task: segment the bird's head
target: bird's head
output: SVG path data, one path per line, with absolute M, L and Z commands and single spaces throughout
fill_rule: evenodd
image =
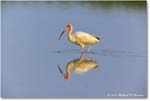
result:
M 64 75 L 64 79 L 67 80 L 71 79 L 70 78 L 70 75 L 67 71 Z
M 65 32 L 71 31 L 70 30 L 74 27 L 70 24 L 68 24 L 62 32 L 59 37 L 59 41 L 60 39 L 64 33 Z
M 65 80 L 69 80 L 70 78 L 70 73 L 68 72 L 64 73 L 61 69 L 59 65 L 58 64 L 58 68 L 60 72 L 64 77 Z

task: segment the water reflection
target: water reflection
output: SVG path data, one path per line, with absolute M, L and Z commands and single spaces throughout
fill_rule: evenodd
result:
M 79 58 L 69 61 L 66 66 L 66 72 L 64 73 L 58 64 L 58 68 L 60 72 L 64 77 L 64 79 L 69 80 L 71 77 L 71 73 L 69 72 L 73 71 L 77 73 L 84 73 L 94 69 L 98 67 L 98 66 L 97 62 L 92 59 L 92 58 L 88 56 L 88 58 L 85 58 L 83 55 L 83 53 Z

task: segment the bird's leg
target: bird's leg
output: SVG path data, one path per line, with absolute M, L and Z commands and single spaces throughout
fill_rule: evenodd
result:
M 88 53 L 88 58 L 91 62 L 92 60 L 92 58 L 90 53 Z
M 87 52 L 89 54 L 91 49 L 93 45 L 91 44 L 88 49 Z
M 82 48 L 81 51 L 82 55 L 84 52 L 84 48 Z

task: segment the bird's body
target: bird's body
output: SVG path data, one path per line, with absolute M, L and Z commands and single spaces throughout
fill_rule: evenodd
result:
M 85 59 L 82 55 L 80 58 L 76 59 L 75 59 L 72 61 L 68 62 L 66 70 L 66 72 L 70 72 L 72 70 L 78 73 L 82 73 L 87 72 L 99 66 L 98 65 L 96 62 L 96 61 Z
M 74 43 L 81 46 L 83 48 L 87 45 L 92 45 L 97 43 L 98 41 L 99 43 L 99 39 L 96 37 L 89 34 L 85 32 L 76 32 L 73 34 L 72 35 L 75 39 Z M 69 38 L 68 37 L 68 39 L 69 39 Z
M 82 48 L 82 52 L 84 52 L 84 47 L 88 45 L 92 46 L 93 45 L 99 42 L 100 40 L 100 38 L 98 37 L 85 32 L 76 32 L 72 34 L 73 28 L 73 26 L 69 24 L 68 26 L 67 24 L 67 26 L 60 36 L 59 38 L 60 40 L 60 38 L 63 34 L 64 32 L 68 31 L 68 40 L 73 43 L 80 46 Z M 90 52 L 91 47 L 89 47 L 88 52 Z

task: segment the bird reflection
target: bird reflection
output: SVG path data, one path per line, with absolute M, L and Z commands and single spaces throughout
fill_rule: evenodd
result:
M 71 76 L 70 71 L 73 71 L 77 73 L 82 73 L 87 72 L 98 67 L 98 63 L 97 65 L 96 61 L 94 61 L 91 59 L 87 59 L 82 55 L 81 54 L 80 58 L 78 58 L 68 62 L 66 68 L 66 72 L 64 73 L 58 64 L 58 68 L 60 72 L 64 77 L 64 79 L 69 80 Z

